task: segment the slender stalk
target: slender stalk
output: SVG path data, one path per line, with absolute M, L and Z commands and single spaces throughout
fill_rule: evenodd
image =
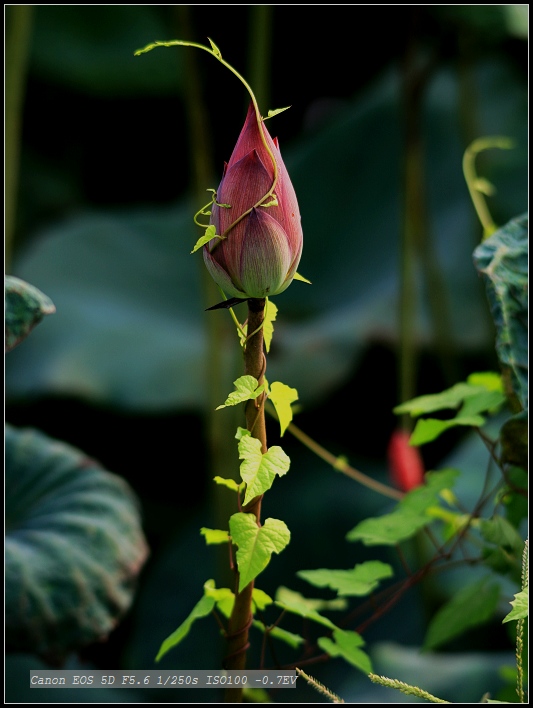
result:
M 294 424 L 290 423 L 287 430 L 310 450 L 337 470 L 368 488 L 392 499 L 401 500 L 405 494 L 400 491 L 386 485 L 372 478 L 351 466 L 344 460 L 334 455 L 310 437 Z
M 513 141 L 509 138 L 504 136 L 491 136 L 474 140 L 465 151 L 463 158 L 463 171 L 473 204 L 479 219 L 483 227 L 484 234 L 483 239 L 487 238 L 496 231 L 498 227 L 493 220 L 486 202 L 475 167 L 475 160 L 478 153 L 491 148 L 511 149 L 514 145 Z
M 236 572 L 236 594 L 233 610 L 229 621 L 227 634 L 228 644 L 228 652 L 225 662 L 225 669 L 242 670 L 246 665 L 246 652 L 249 646 L 248 635 L 252 620 L 252 595 L 254 584 L 252 580 L 239 594 L 238 590 L 239 576 Z M 250 299 L 248 303 L 248 332 L 252 333 L 246 343 L 244 354 L 245 374 L 254 376 L 261 386 L 264 379 L 266 360 L 264 352 L 263 333 L 262 325 L 264 317 L 265 299 Z M 253 401 L 248 401 L 246 408 L 246 425 L 252 436 L 260 441 L 263 454 L 267 451 L 266 431 L 264 409 L 264 395 Z M 262 495 L 253 499 L 247 506 L 243 507 L 243 512 L 254 514 L 260 527 L 260 519 Z M 225 702 L 242 702 L 242 687 L 227 688 Z
M 239 72 L 222 58 L 220 51 L 210 39 L 211 48 L 194 42 L 179 40 L 171 40 L 173 41 L 163 42 L 158 41 L 150 44 L 143 48 L 136 51 L 135 56 L 145 53 L 159 46 L 169 47 L 174 46 L 185 46 L 197 48 L 207 52 L 215 58 L 227 68 L 242 82 L 249 94 L 253 105 L 262 142 L 272 162 L 273 168 L 273 180 L 270 188 L 266 194 L 251 207 L 240 215 L 219 237 L 219 238 L 210 249 L 211 253 L 236 225 L 256 208 L 260 206 L 274 194 L 274 190 L 277 184 L 279 175 L 277 163 L 273 153 L 266 139 L 263 122 L 255 95 L 247 81 L 242 76 Z

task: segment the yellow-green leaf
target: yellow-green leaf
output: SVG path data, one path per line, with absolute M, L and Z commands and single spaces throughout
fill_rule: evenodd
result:
M 225 407 L 237 405 L 242 402 L 255 399 L 264 391 L 264 385 L 258 386 L 258 382 L 256 378 L 250 375 L 244 375 L 233 382 L 237 390 L 229 394 L 224 404 L 217 407 L 216 410 L 219 410 Z
M 205 539 L 207 545 L 211 545 L 225 543 L 229 541 L 229 535 L 227 531 L 216 529 L 210 529 L 203 526 L 200 530 L 201 535 L 203 535 Z
M 230 517 L 230 531 L 233 541 L 238 547 L 236 557 L 239 574 L 239 593 L 265 569 L 270 561 L 272 553 L 279 553 L 286 547 L 290 540 L 290 531 L 282 520 L 267 518 L 263 526 L 258 527 L 254 514 L 239 512 Z
M 280 382 L 273 382 L 270 387 L 269 398 L 272 402 L 276 410 L 280 424 L 281 432 L 282 437 L 291 421 L 293 416 L 291 406 L 298 398 L 298 394 L 297 390 L 286 385 Z

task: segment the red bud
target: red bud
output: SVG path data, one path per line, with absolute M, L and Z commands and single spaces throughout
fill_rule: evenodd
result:
M 407 492 L 423 484 L 424 480 L 424 466 L 419 449 L 409 444 L 410 435 L 407 431 L 399 429 L 393 432 L 389 442 L 387 453 L 391 478 L 396 487 Z

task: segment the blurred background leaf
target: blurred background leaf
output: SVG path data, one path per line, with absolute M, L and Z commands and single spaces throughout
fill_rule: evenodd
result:
M 45 315 L 55 313 L 55 307 L 50 299 L 35 287 L 13 276 L 5 276 L 5 350 L 9 351 L 26 338 L 29 333 L 42 319 Z
M 6 490 L 6 566 L 6 643 L 8 650 L 32 652 L 57 666 L 73 651 L 93 642 L 105 640 L 131 605 L 139 573 L 147 558 L 148 550 L 141 526 L 137 503 L 129 487 L 121 478 L 106 471 L 80 451 L 31 429 L 19 430 L 7 425 L 5 432 Z

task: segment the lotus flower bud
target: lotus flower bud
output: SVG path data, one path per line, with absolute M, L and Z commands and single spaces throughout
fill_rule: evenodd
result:
M 419 449 L 410 445 L 409 440 L 410 436 L 408 432 L 403 430 L 397 430 L 392 433 L 387 450 L 391 478 L 396 487 L 403 491 L 407 492 L 423 484 L 424 480 L 424 466 Z
M 262 129 L 277 166 L 277 178 L 272 195 L 268 196 L 275 179 L 273 160 L 263 141 L 254 106 L 250 104 L 245 123 L 223 175 L 211 211 L 210 224 L 215 226 L 217 236 L 223 238 L 213 238 L 203 248 L 204 261 L 212 277 L 226 294 L 242 299 L 271 297 L 284 291 L 292 282 L 301 256 L 303 241 L 300 215 L 296 195 L 280 153 L 277 139 L 272 139 L 262 122 Z

